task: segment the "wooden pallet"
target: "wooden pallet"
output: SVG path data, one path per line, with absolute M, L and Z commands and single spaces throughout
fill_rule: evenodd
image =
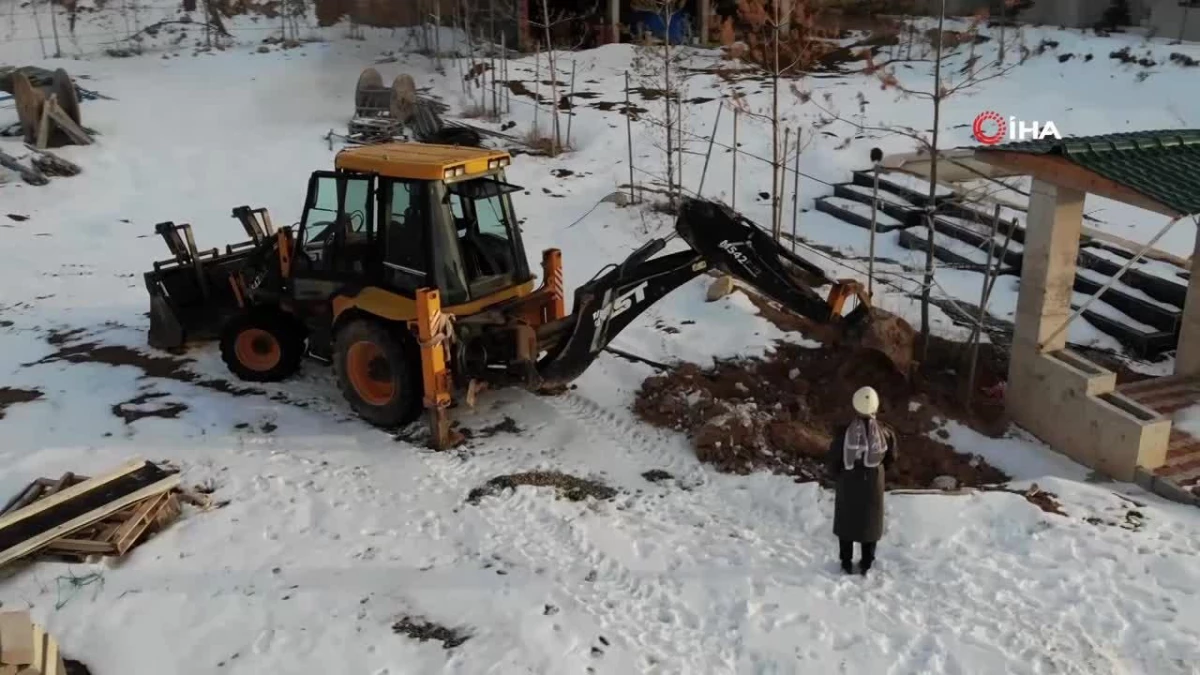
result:
M 8 548 L 0 552 L 0 565 L 31 554 L 53 555 L 87 559 L 93 556 L 123 556 L 152 530 L 162 529 L 180 515 L 180 497 L 188 501 L 195 499 L 178 493 L 179 479 L 178 474 L 165 474 L 158 468 L 143 462 L 133 462 L 105 476 L 94 478 L 67 473 L 57 479 L 40 478 L 32 482 L 0 511 L 0 533 L 8 526 L 23 534 L 8 537 Z M 91 495 L 102 494 L 107 488 L 147 470 L 157 473 L 150 483 L 138 483 L 129 488 L 129 492 L 108 492 L 110 496 L 97 500 Z M 45 521 L 46 515 L 62 511 L 64 522 Z M 40 518 L 44 524 L 32 529 L 21 530 L 22 524 L 33 522 Z

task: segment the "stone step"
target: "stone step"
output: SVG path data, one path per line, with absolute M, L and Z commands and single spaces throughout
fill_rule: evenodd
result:
M 1188 282 L 1169 270 L 1180 269 L 1160 261 L 1152 261 L 1148 263 L 1141 263 L 1130 268 L 1121 277 L 1122 282 L 1143 292 L 1156 300 L 1182 308 L 1185 302 Z M 1088 246 L 1081 247 L 1077 263 L 1081 269 L 1090 269 L 1110 277 L 1117 274 L 1128 259 L 1109 248 L 1093 244 Z
M 1175 348 L 1176 338 L 1174 333 L 1159 331 L 1138 322 L 1101 299 L 1091 303 L 1082 315 L 1084 319 L 1103 332 L 1111 336 L 1140 358 L 1153 358 Z M 1078 301 L 1072 301 L 1072 310 L 1078 310 L 1084 299 L 1081 295 Z
M 829 214 L 848 223 L 867 229 L 871 227 L 871 210 L 869 205 L 857 201 L 834 196 L 832 197 L 821 197 L 814 201 L 816 210 Z M 884 212 L 876 212 L 876 232 L 888 232 L 904 228 L 907 224 Z
M 1183 313 L 1176 308 L 1165 305 L 1146 296 L 1136 289 L 1118 281 L 1104 291 L 1100 299 L 1137 321 L 1150 326 L 1157 330 L 1174 335 L 1179 329 Z M 1090 270 L 1083 270 L 1076 274 L 1073 289 L 1090 297 L 1107 285 L 1111 279 Z
M 920 207 L 892 193 L 880 191 L 877 203 L 877 209 L 907 225 L 919 224 L 923 211 Z M 858 202 L 870 207 L 873 200 L 873 191 L 869 188 L 853 184 L 834 185 L 834 197 Z
M 927 205 L 929 201 L 929 181 L 924 178 L 898 171 L 890 171 L 880 170 L 879 175 L 879 187 L 881 192 L 885 191 L 898 196 L 920 207 Z M 874 169 L 866 169 L 853 172 L 853 184 L 870 189 L 874 186 Z M 936 190 L 936 200 L 940 202 L 950 200 L 956 196 L 953 190 L 939 185 Z
M 937 259 L 960 268 L 982 273 L 992 260 L 986 251 L 958 239 L 947 236 L 936 236 L 934 242 L 934 252 Z M 922 226 L 916 226 L 904 230 L 900 233 L 899 242 L 902 247 L 912 250 L 923 251 L 928 250 L 929 228 Z M 1002 264 L 998 275 L 1015 274 L 1016 270 L 1010 265 Z
M 1144 393 L 1152 393 L 1159 390 L 1181 386 L 1194 386 L 1200 389 L 1200 377 L 1183 374 L 1174 374 L 1156 378 L 1151 378 L 1121 385 L 1117 389 L 1122 393 L 1132 398 L 1137 398 Z
M 998 231 L 993 237 L 990 224 L 984 224 L 954 216 L 938 215 L 935 219 L 935 228 L 939 234 L 944 234 L 974 246 L 984 252 L 988 251 L 989 243 L 994 241 L 993 257 L 1002 257 L 1004 263 L 1016 270 L 1020 269 L 1023 257 L 1024 248 L 1021 243 L 1011 239 L 1007 241 L 1008 249 L 1004 249 L 1006 238 L 1005 234 Z

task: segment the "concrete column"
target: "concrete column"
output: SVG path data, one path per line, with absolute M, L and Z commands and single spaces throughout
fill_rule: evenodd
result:
M 1183 375 L 1200 375 L 1200 228 L 1197 228 L 1190 278 L 1181 323 L 1181 330 L 1176 353 L 1175 373 Z
M 620 0 L 608 0 L 608 8 L 609 42 L 615 44 L 620 42 Z
M 1024 254 L 1015 322 L 1013 350 L 1013 366 L 1019 361 L 1018 352 L 1026 356 L 1059 350 L 1065 346 L 1068 331 L 1064 330 L 1045 344 L 1041 344 L 1071 315 L 1071 302 L 1082 223 L 1084 193 L 1056 186 L 1035 178 L 1030 197 Z

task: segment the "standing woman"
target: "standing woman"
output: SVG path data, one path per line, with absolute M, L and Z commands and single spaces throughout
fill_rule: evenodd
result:
M 858 571 L 865 575 L 874 562 L 876 545 L 884 531 L 884 507 L 885 469 L 893 464 L 897 448 L 895 433 L 876 419 L 879 403 L 878 393 L 872 387 L 864 387 L 856 391 L 851 401 L 857 417 L 834 434 L 829 453 L 829 469 L 836 482 L 834 533 L 839 538 L 841 567 L 847 574 L 853 571 L 854 542 L 859 542 L 861 553 Z

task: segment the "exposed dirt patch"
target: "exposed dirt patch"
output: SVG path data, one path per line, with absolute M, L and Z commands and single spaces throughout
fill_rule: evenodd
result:
M 649 423 L 689 433 L 700 459 L 728 472 L 745 473 L 764 469 L 809 481 L 824 481 L 827 450 L 837 428 L 851 419 L 851 394 L 861 386 L 872 385 L 882 397 L 880 419 L 896 431 L 899 443 L 896 463 L 886 476 L 889 488 L 927 488 L 937 476 L 953 476 L 959 486 L 975 486 L 1007 482 L 1008 476 L 977 457 L 960 454 L 943 441 L 930 436 L 940 428 L 933 418 L 946 415 L 945 401 L 954 395 L 942 389 L 941 376 L 909 382 L 881 362 L 834 347 L 808 349 L 783 343 L 768 358 L 725 361 L 708 370 L 687 363 L 666 374 L 646 379 L 633 406 L 637 414 Z
M 588 106 L 606 112 L 616 109 L 620 114 L 627 115 L 632 114 L 634 119 L 637 119 L 639 115 L 646 113 L 648 109 L 632 104 L 627 104 L 623 101 L 616 102 L 610 101 L 598 101 Z
M 9 213 L 5 215 L 10 219 L 16 222 L 23 222 L 29 220 L 29 216 L 25 215 Z
M 152 354 L 122 345 L 108 345 L 92 340 L 86 340 L 87 334 L 85 329 L 53 330 L 47 333 L 46 340 L 50 345 L 57 348 L 55 352 L 37 361 L 22 364 L 22 368 L 63 361 L 71 363 L 95 363 L 113 366 L 132 366 L 142 371 L 142 378 L 155 378 L 177 381 L 238 397 L 257 395 L 267 396 L 270 400 L 300 407 L 308 407 L 306 402 L 294 400 L 280 393 L 269 393 L 261 389 L 235 385 L 225 380 L 205 377 L 188 369 L 194 360 L 182 356 Z
M 24 389 L 8 387 L 0 387 L 0 419 L 4 418 L 6 409 L 12 405 L 34 401 L 41 398 L 45 395 L 42 391 L 34 389 Z
M 500 434 L 519 434 L 522 430 L 513 418 L 504 415 L 502 420 L 494 424 L 477 429 L 473 429 L 462 427 L 455 429 L 464 436 L 464 440 L 468 441 L 486 438 L 490 438 Z
M 433 640 L 441 642 L 445 649 L 452 649 L 462 645 L 472 636 L 463 629 L 446 627 L 421 618 L 404 616 L 392 626 L 393 633 L 406 635 L 422 642 Z
M 555 487 L 559 497 L 572 501 L 582 501 L 590 497 L 599 500 L 609 500 L 617 495 L 617 490 L 597 481 L 585 479 L 554 471 L 534 471 L 522 473 L 500 476 L 491 479 L 483 485 L 471 490 L 466 501 L 470 504 L 476 504 L 484 497 L 493 496 L 522 485 L 541 487 Z
M 114 415 L 123 419 L 127 425 L 139 420 L 150 417 L 155 417 L 163 419 L 177 419 L 180 414 L 188 409 L 187 405 L 176 402 L 154 403 L 159 399 L 169 396 L 169 394 L 158 392 L 147 392 L 126 401 L 113 405 L 111 409 Z
M 641 475 L 646 480 L 653 483 L 657 483 L 672 480 L 675 476 L 664 470 L 658 469 L 654 469 L 645 472 Z

